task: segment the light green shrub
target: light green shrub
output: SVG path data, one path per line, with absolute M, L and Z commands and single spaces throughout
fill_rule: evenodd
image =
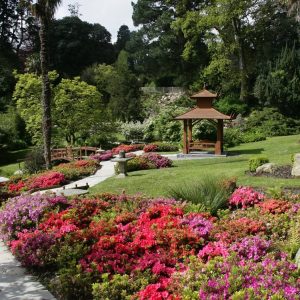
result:
M 255 158 L 250 158 L 249 161 L 249 168 L 250 172 L 255 172 L 258 167 L 266 163 L 269 163 L 269 159 L 266 157 L 253 157 Z

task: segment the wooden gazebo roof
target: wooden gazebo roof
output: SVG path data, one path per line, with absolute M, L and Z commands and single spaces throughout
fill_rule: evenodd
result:
M 212 93 L 204 88 L 203 90 L 191 96 L 190 98 L 194 100 L 197 100 L 197 107 L 196 107 L 189 111 L 175 118 L 177 120 L 203 119 L 210 119 L 229 120 L 232 118 L 231 117 L 220 112 L 213 108 L 212 104 L 213 100 L 217 97 L 217 94 Z
M 213 108 L 201 108 L 197 107 L 175 118 L 176 120 L 195 119 L 220 119 L 227 120 L 231 119 L 231 117 L 220 112 Z
M 190 98 L 194 99 L 201 98 L 216 98 L 217 96 L 217 94 L 214 94 L 204 88 L 203 90 L 197 93 L 192 95 Z

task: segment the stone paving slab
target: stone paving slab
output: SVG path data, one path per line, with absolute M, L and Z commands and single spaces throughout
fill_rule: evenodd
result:
M 47 291 L 43 285 L 39 283 L 35 277 L 27 274 L 24 268 L 22 268 L 20 264 L 14 257 L 2 241 L 0 241 L 0 299 L 3 300 L 55 300 L 55 297 L 48 291 Z

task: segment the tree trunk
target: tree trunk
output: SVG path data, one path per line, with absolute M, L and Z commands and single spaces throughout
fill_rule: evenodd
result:
M 40 47 L 41 73 L 42 73 L 42 92 L 41 99 L 43 115 L 42 122 L 43 139 L 44 147 L 44 156 L 46 164 L 46 168 L 50 170 L 51 164 L 51 148 L 50 150 L 51 144 L 51 94 L 50 83 L 48 75 L 48 60 L 47 43 L 48 25 L 47 21 L 41 16 L 41 24 L 39 32 L 40 42 L 41 46 Z
M 233 19 L 232 22 L 234 31 L 235 39 L 236 42 L 238 47 L 239 67 L 240 77 L 241 82 L 240 89 L 240 100 L 244 102 L 246 102 L 246 101 L 248 97 L 248 78 L 247 74 L 245 58 L 243 41 L 242 40 L 240 36 L 240 21 L 236 19 Z

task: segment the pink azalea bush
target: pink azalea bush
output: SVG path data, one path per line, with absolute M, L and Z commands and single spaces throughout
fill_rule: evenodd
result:
M 168 159 L 168 158 L 156 153 L 146 153 L 140 156 L 130 156 L 134 158 L 128 162 L 127 165 L 127 170 L 128 172 L 140 170 L 155 169 L 166 168 L 171 167 L 173 163 L 172 160 Z
M 62 185 L 65 181 L 65 177 L 63 173 L 53 171 L 49 171 L 33 177 L 29 179 L 26 183 L 26 185 L 30 190 L 38 188 L 38 189 L 42 188 L 42 189 L 59 185 Z
M 245 208 L 253 206 L 264 200 L 264 196 L 263 194 L 256 191 L 253 188 L 249 187 L 240 187 L 234 191 L 229 200 L 229 204 L 233 207 L 237 208 L 241 208 L 245 209 Z
M 109 160 L 113 158 L 113 152 L 110 150 L 100 153 L 95 154 L 90 156 L 90 159 L 98 161 L 98 162 L 105 161 Z

